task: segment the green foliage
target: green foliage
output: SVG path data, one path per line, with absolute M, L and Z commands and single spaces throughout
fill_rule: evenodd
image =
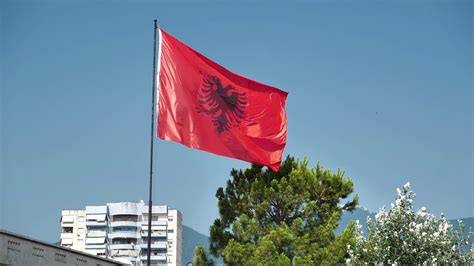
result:
M 227 182 L 226 188 L 219 188 L 216 194 L 220 216 L 210 228 L 210 250 L 213 255 L 222 257 L 227 265 L 289 265 L 293 262 L 299 265 L 318 264 L 332 264 L 345 261 L 347 256 L 346 246 L 354 242 L 353 233 L 355 229 L 354 224 L 350 224 L 339 237 L 334 234 L 334 230 L 337 226 L 342 211 L 354 209 L 358 202 L 357 194 L 353 199 L 341 204 L 341 200 L 348 198 L 353 191 L 353 184 L 350 178 L 344 178 L 344 174 L 341 170 L 334 173 L 322 168 L 319 164 L 314 168 L 308 168 L 306 160 L 299 162 L 292 157 L 287 157 L 277 173 L 257 165 L 243 171 L 233 169 L 231 173 L 232 179 Z
M 195 251 L 195 253 L 193 261 L 193 265 L 198 266 L 214 266 L 214 261 L 208 257 L 206 250 L 201 246 L 196 246 Z

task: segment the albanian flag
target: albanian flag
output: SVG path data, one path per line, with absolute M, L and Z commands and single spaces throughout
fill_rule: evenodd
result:
M 286 144 L 287 127 L 286 114 L 284 110 L 287 93 L 278 89 L 249 79 L 234 73 L 217 64 L 178 40 L 164 31 L 160 29 L 160 37 L 158 67 L 158 137 L 164 140 L 178 142 L 188 147 L 267 166 L 276 172 L 279 168 L 284 148 Z

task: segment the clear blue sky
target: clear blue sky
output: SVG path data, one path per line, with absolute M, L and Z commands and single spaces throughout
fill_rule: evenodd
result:
M 417 195 L 416 207 L 425 206 L 436 214 L 443 212 L 450 218 L 473 216 L 473 42 L 473 1 L 340 1 L 259 3 L 190 2 L 130 1 L 1 1 L 1 148 L 0 227 L 47 241 L 58 241 L 60 210 L 110 202 L 147 200 L 153 19 L 157 18 L 166 30 L 194 48 L 231 70 L 289 92 L 287 104 L 288 122 L 288 143 L 285 153 L 301 158 L 307 156 L 312 166 L 319 160 L 324 167 L 344 170 L 353 180 L 362 205 L 373 211 L 393 201 L 396 188 L 410 180 Z M 157 140 L 154 202 L 179 208 L 184 216 L 184 223 L 207 235 L 209 226 L 218 215 L 214 192 L 228 180 L 230 168 L 247 168 L 247 163 L 186 148 L 178 144 Z

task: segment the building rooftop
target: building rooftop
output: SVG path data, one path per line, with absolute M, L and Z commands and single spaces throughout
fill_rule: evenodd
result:
M 50 243 L 43 241 L 35 239 L 22 235 L 4 230 L 0 229 L 0 235 L 5 235 L 14 237 L 18 238 L 32 242 L 39 244 L 48 246 L 56 249 L 65 251 L 87 257 L 95 259 L 105 261 L 103 262 L 113 263 L 121 265 L 126 265 L 119 261 L 114 260 L 101 257 L 92 255 L 87 253 L 64 247 Z

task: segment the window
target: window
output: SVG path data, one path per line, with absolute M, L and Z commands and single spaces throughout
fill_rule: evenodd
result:
M 55 253 L 55 260 L 59 262 L 63 262 L 66 263 L 66 255 L 58 253 Z
M 166 236 L 159 236 L 155 238 L 157 239 L 156 240 L 161 242 L 162 241 L 166 241 L 167 237 L 166 239 Z
M 44 257 L 44 249 L 42 248 L 36 247 L 32 247 L 32 255 L 35 256 L 40 257 Z
M 152 217 L 152 221 L 158 221 L 159 219 L 159 215 L 154 215 L 153 213 Z M 148 221 L 148 214 L 143 214 L 142 217 L 142 221 Z
M 138 220 L 138 216 L 136 215 L 114 215 L 112 219 L 113 222 L 118 221 L 126 221 L 137 222 Z
M 135 239 L 114 239 L 112 242 L 112 244 L 136 244 L 137 240 Z
M 20 251 L 20 243 L 15 241 L 12 241 L 8 240 L 8 248 L 9 250 L 13 250 Z
M 100 234 L 106 232 L 105 230 L 101 229 L 90 229 L 89 228 L 88 233 L 93 234 Z
M 169 229 L 168 232 L 169 233 L 174 233 L 174 230 L 173 229 Z
M 136 232 L 137 230 L 137 228 L 135 227 L 114 227 L 113 230 L 113 232 Z
M 73 233 L 73 227 L 62 227 L 62 233 Z
M 106 215 L 104 214 L 89 214 L 91 215 L 87 215 L 87 221 L 93 221 L 102 222 L 106 220 Z

